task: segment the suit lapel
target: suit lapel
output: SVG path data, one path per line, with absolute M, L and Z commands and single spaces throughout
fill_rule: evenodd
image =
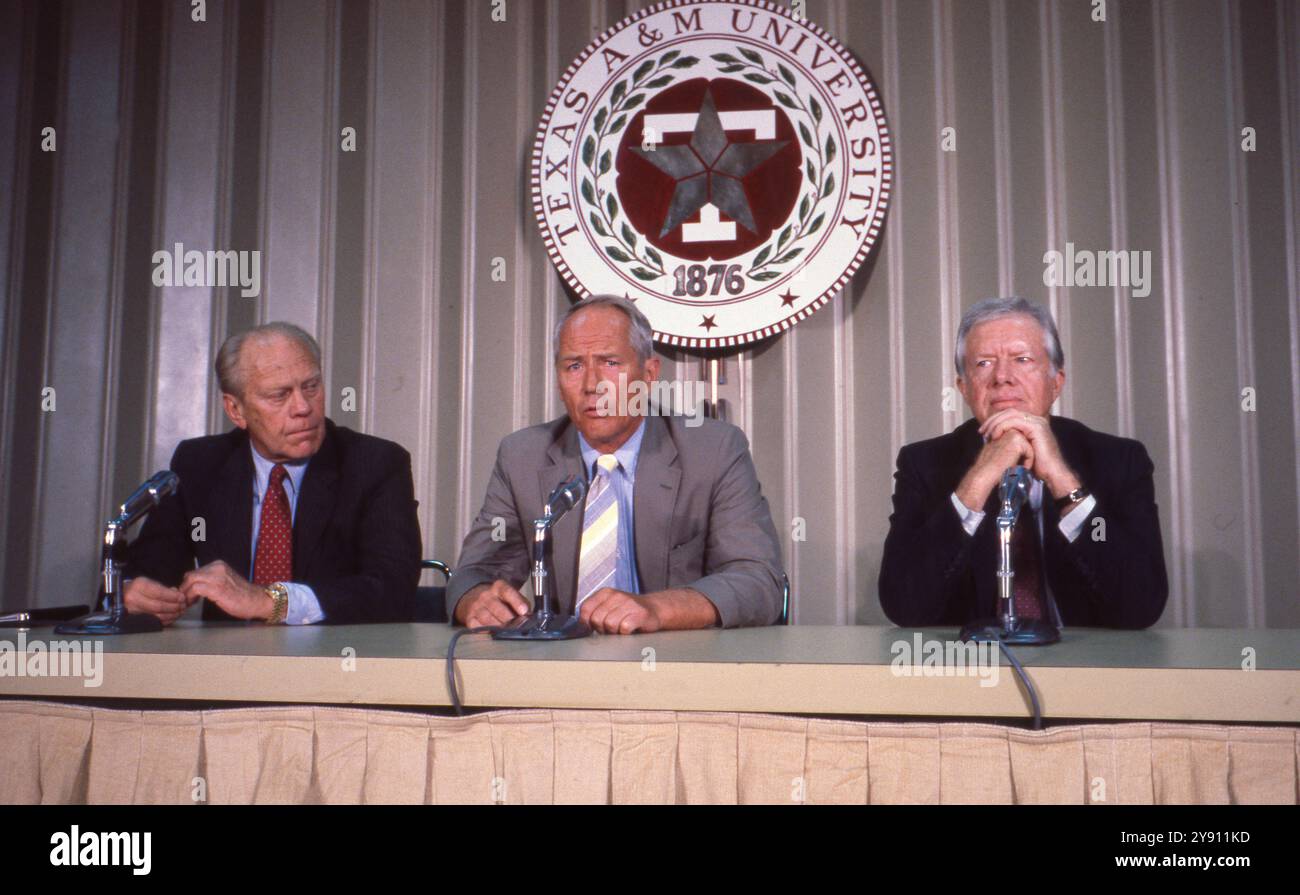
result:
M 1070 576 L 1063 568 L 1066 559 L 1064 555 L 1065 538 L 1059 527 L 1060 513 L 1054 507 L 1052 494 L 1043 486 L 1044 517 L 1042 553 L 1044 573 L 1056 599 L 1058 609 L 1064 614 L 1062 603 L 1070 603 Z M 1050 416 L 1049 421 L 1063 458 L 1068 466 L 1081 476 L 1085 475 L 1082 453 L 1082 445 L 1072 437 L 1071 431 L 1055 416 Z M 1086 536 L 1086 531 L 1079 536 Z
M 973 464 L 983 445 L 983 440 L 978 431 L 978 422 L 972 417 L 953 430 L 953 435 L 959 437 L 959 454 L 956 466 L 957 478 L 954 482 L 954 486 Z
M 246 436 L 237 438 L 236 445 L 218 471 L 211 494 L 208 531 L 214 543 L 213 556 L 218 557 L 230 557 L 229 564 L 240 576 L 249 576 L 251 571 L 252 494 L 254 471 L 248 440 Z
M 675 529 L 672 522 L 682 471 L 677 462 L 677 447 L 669 434 L 667 421 L 663 417 L 653 416 L 646 419 L 646 427 L 638 458 L 633 496 L 635 524 L 634 539 L 636 550 L 638 572 L 643 592 L 650 593 L 668 588 L 670 539 Z
M 582 513 L 580 508 L 576 508 L 565 515 L 549 532 L 550 576 L 548 583 L 560 613 L 571 613 L 575 597 L 578 551 L 580 542 Z M 586 481 L 575 426 L 568 424 L 560 437 L 548 447 L 547 456 L 550 462 L 538 471 L 539 495 L 539 507 L 544 507 L 546 500 L 556 487 L 570 478 L 577 477 Z M 525 540 L 531 555 L 532 535 L 532 519 L 522 519 Z
M 983 508 L 985 516 L 972 545 L 974 553 L 972 566 L 976 581 L 981 584 L 977 588 L 977 615 L 982 618 L 996 616 L 998 608 L 996 575 L 999 555 L 996 521 L 1000 509 L 999 490 L 995 484 Z M 972 430 L 973 442 L 965 468 L 972 466 L 983 445 L 976 423 Z
M 976 584 L 976 615 L 981 618 L 997 614 L 997 597 L 996 576 L 998 556 L 996 518 L 1000 509 L 997 485 L 991 491 L 982 509 L 985 516 L 975 535 L 972 545 L 971 573 Z M 954 488 L 967 471 L 973 466 L 984 444 L 980 434 L 978 421 L 972 418 L 953 432 L 961 437 L 960 457 L 957 467 L 959 471 L 953 483 Z
M 1079 475 L 1084 475 L 1081 471 L 1086 468 L 1085 458 L 1083 453 L 1084 449 L 1082 442 L 1074 438 L 1074 431 L 1058 417 L 1050 416 L 1049 421 L 1053 434 L 1056 439 L 1066 464 Z
M 293 534 L 293 570 L 296 581 L 305 578 L 311 566 L 309 561 L 332 516 L 337 494 L 340 460 L 335 428 L 327 423 L 327 433 L 320 450 L 312 458 L 303 477 L 294 517 Z

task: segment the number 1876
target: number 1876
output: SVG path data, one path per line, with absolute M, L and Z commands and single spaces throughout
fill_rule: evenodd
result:
M 718 295 L 724 288 L 729 295 L 738 295 L 744 290 L 744 280 L 741 274 L 741 265 L 711 264 L 707 268 L 702 264 L 679 265 L 673 272 L 676 284 L 674 296 L 683 296 L 700 297 L 706 294 Z M 707 280 L 712 276 L 712 284 Z

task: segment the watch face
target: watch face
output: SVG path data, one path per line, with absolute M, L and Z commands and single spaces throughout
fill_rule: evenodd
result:
M 548 252 L 558 272 L 580 296 L 614 294 L 631 298 L 650 321 L 657 341 L 695 349 L 739 346 L 782 332 L 819 309 L 844 287 L 878 240 L 890 194 L 893 161 L 889 131 L 875 85 L 854 57 L 822 28 L 767 0 L 671 0 L 640 11 L 604 32 L 566 71 L 546 106 L 534 148 L 532 174 L 534 211 Z

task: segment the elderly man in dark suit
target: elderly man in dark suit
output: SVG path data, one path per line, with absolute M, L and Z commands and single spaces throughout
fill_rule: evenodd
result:
M 900 626 L 960 625 L 997 615 L 996 489 L 1006 468 L 1021 464 L 1033 474 L 1030 502 L 1011 538 L 1016 571 L 1014 600 L 1017 616 L 1063 625 L 1140 628 L 1153 624 L 1163 612 L 1168 589 L 1154 488 L 1152 462 L 1142 443 L 1097 432 L 1077 421 L 1049 414 L 1065 380 L 1064 359 L 1053 318 L 1043 306 L 1023 299 L 989 299 L 972 306 L 963 316 L 956 341 L 957 386 L 975 417 L 947 435 L 906 446 L 898 454 L 892 514 L 879 577 L 880 600 L 887 616 Z
M 293 324 L 269 323 L 225 340 L 215 363 L 226 414 L 237 428 L 228 433 L 182 441 L 170 462 L 180 487 L 150 514 L 130 555 L 124 600 L 129 611 L 153 613 L 168 625 L 197 600 L 204 598 L 203 617 L 295 624 L 410 620 L 419 572 L 421 539 L 408 452 L 397 444 L 339 427 L 326 418 L 319 348 L 311 336 Z
M 771 624 L 780 613 L 783 572 L 778 539 L 742 432 L 721 421 L 636 413 L 639 402 L 629 393 L 657 380 L 660 361 L 652 356 L 651 325 L 629 300 L 599 295 L 571 307 L 557 326 L 555 355 L 558 383 L 568 416 L 513 433 L 501 442 L 483 506 L 467 536 L 447 592 L 449 617 L 468 626 L 505 624 L 531 610 L 519 589 L 528 574 L 530 521 L 541 516 L 545 498 L 558 484 L 575 475 L 591 481 L 584 507 L 565 516 L 552 532 L 555 594 L 564 613 L 574 612 L 597 632 L 623 634 L 658 630 Z

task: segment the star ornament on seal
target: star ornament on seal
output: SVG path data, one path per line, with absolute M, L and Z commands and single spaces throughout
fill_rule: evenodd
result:
M 739 347 L 779 333 L 814 313 L 842 290 L 879 240 L 892 183 L 892 145 L 875 85 L 850 53 L 821 28 L 766 0 L 668 0 L 629 17 L 604 32 L 569 66 L 546 105 L 532 153 L 532 195 L 539 229 L 556 270 L 580 297 L 603 293 L 629 296 L 650 319 L 657 341 L 689 348 Z

